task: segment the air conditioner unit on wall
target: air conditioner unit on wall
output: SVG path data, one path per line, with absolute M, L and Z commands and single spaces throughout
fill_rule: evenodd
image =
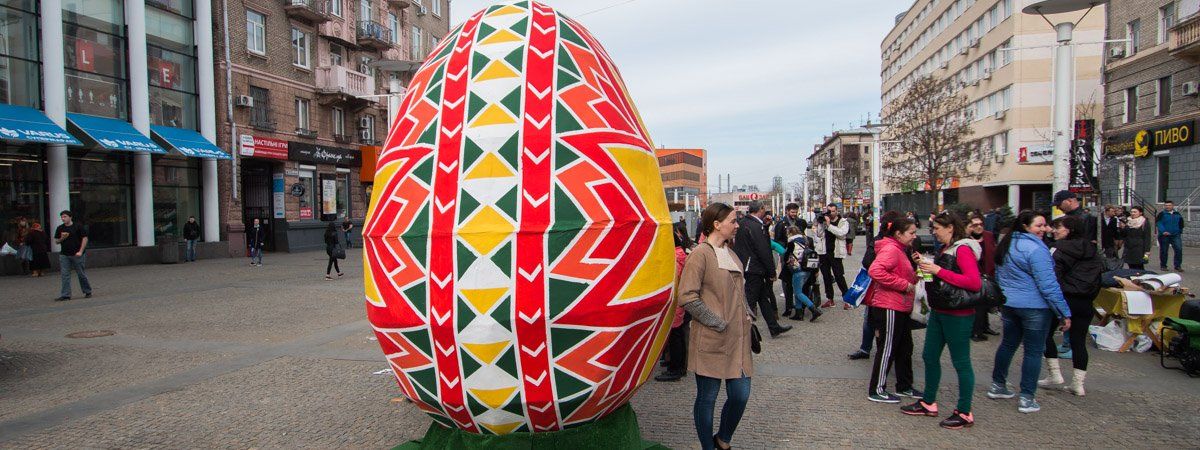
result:
M 1109 55 L 1110 59 L 1119 59 L 1125 57 L 1125 47 L 1113 47 L 1109 49 Z
M 370 118 L 366 117 L 360 117 L 359 120 L 359 126 L 357 126 L 361 129 L 366 129 L 371 127 L 371 122 Z
M 417 16 L 423 16 L 427 14 L 428 13 L 427 9 L 424 5 L 420 0 L 415 0 L 415 5 L 418 7 L 416 13 Z M 437 1 L 441 1 L 439 0 L 434 0 Z
M 254 107 L 254 97 L 247 95 L 238 95 L 235 101 L 235 105 L 239 107 Z
M 962 47 L 960 50 L 960 54 L 963 55 L 964 55 L 968 54 L 969 50 L 969 47 Z
M 1181 86 L 1182 95 L 1187 96 L 1196 96 L 1198 93 L 1197 82 L 1193 81 L 1183 82 Z
M 970 41 L 970 47 L 972 48 L 976 48 L 978 47 L 980 43 L 980 39 L 976 38 Z
M 1007 153 L 995 153 L 995 161 L 998 163 L 1004 163 L 1006 160 Z
M 371 131 L 366 129 L 364 129 L 359 131 L 359 134 L 360 140 L 365 141 L 371 139 Z
M 997 120 L 1001 120 L 1005 118 L 1006 114 L 1006 110 L 999 110 L 1001 111 L 996 111 L 994 114 L 994 118 Z
M 983 80 L 988 80 L 991 78 L 992 72 L 991 70 L 984 70 L 981 76 L 982 81 Z

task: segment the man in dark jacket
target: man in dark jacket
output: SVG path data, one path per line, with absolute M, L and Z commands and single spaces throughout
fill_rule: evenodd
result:
M 1185 224 L 1183 217 L 1175 209 L 1173 201 L 1167 200 L 1164 204 L 1164 210 L 1159 212 L 1155 218 L 1155 224 L 1157 228 L 1160 251 L 1160 271 L 1167 271 L 1168 253 L 1169 246 L 1174 248 L 1174 271 L 1183 273 L 1182 262 L 1182 234 Z
M 995 278 L 995 263 L 996 241 L 993 233 L 987 230 L 984 218 L 978 215 L 974 215 L 970 218 L 968 230 L 970 237 L 978 241 L 982 250 L 979 264 L 980 274 Z M 987 341 L 987 335 L 999 335 L 999 333 L 991 329 L 988 322 L 989 307 L 981 307 L 976 309 L 976 313 L 972 333 L 972 339 L 976 341 Z
M 1105 205 L 1102 215 L 1100 229 L 1100 242 L 1106 259 L 1115 259 L 1118 257 L 1119 243 L 1121 239 L 1121 231 L 1117 214 L 1117 208 L 1112 205 Z
M 1084 223 L 1085 231 L 1085 237 L 1095 244 L 1099 241 L 1098 237 L 1097 222 L 1095 217 L 1087 213 L 1081 208 L 1081 204 L 1077 194 L 1066 190 L 1061 190 L 1056 193 L 1053 198 L 1053 204 L 1061 210 L 1067 215 L 1076 216 L 1080 218 Z
M 247 228 L 247 242 L 250 253 L 251 260 L 250 265 L 262 267 L 262 251 L 264 246 L 266 235 L 266 231 L 258 218 L 254 218 L 251 226 Z
M 200 236 L 200 229 L 194 216 L 189 216 L 188 221 L 184 224 L 183 231 L 183 237 L 186 241 L 185 262 L 189 261 L 194 262 L 195 260 L 195 245 Z
M 788 240 L 787 231 L 788 227 L 794 226 L 801 230 L 807 229 L 807 225 L 805 221 L 799 217 L 799 205 L 795 203 L 788 203 L 785 208 L 785 215 L 776 222 L 773 233 L 773 240 L 786 249 L 788 246 Z M 794 300 L 794 293 L 791 281 L 792 273 L 786 264 L 780 264 L 779 278 L 781 283 L 785 300 L 785 304 L 783 316 L 790 316 L 793 310 Z
M 777 273 L 775 267 L 771 249 L 771 242 L 766 233 L 764 219 L 766 212 L 761 202 L 753 201 L 748 205 L 748 215 L 740 220 L 735 240 L 734 250 L 743 266 L 745 275 L 745 287 L 746 299 L 755 315 L 760 309 L 772 338 L 791 329 L 790 325 L 782 326 L 778 323 L 772 286 Z

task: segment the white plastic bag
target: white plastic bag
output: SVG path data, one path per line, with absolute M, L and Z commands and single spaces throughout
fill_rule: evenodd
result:
M 1126 328 L 1123 320 L 1115 320 L 1104 326 L 1093 325 L 1089 327 L 1089 332 L 1098 349 L 1108 351 L 1119 351 L 1121 347 L 1127 339 Z
M 924 282 L 917 282 L 914 294 L 914 303 L 912 312 L 910 314 L 911 319 L 922 324 L 927 324 L 930 309 L 928 305 L 928 300 L 924 285 Z
M 18 253 L 16 250 L 7 243 L 4 243 L 2 247 L 0 247 L 0 256 L 15 255 Z
M 1140 353 L 1144 353 L 1148 351 L 1152 348 L 1153 344 L 1152 340 L 1148 337 L 1144 335 L 1138 335 L 1135 339 L 1132 349 L 1136 352 Z

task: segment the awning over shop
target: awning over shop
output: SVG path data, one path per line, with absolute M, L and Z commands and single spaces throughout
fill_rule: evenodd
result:
M 40 111 L 29 107 L 7 104 L 0 104 L 0 138 L 7 141 L 73 145 L 82 145 L 79 141 L 57 125 Z
M 128 122 L 121 120 L 74 113 L 67 113 L 68 130 L 76 136 L 107 150 L 139 152 L 145 152 L 157 154 L 164 154 L 168 152 L 147 137 L 139 132 Z
M 231 159 L 231 156 L 194 130 L 152 125 L 151 130 L 151 136 L 155 141 L 184 155 L 189 157 L 209 159 Z

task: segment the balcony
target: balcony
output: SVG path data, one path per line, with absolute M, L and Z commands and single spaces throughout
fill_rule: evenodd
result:
M 284 4 L 284 9 L 287 16 L 296 19 L 308 21 L 317 24 L 323 23 L 330 20 L 328 5 L 327 0 L 282 0 Z
M 377 22 L 369 21 L 359 20 L 356 29 L 356 42 L 358 46 L 372 49 L 380 51 L 389 49 L 393 47 L 392 33 L 390 29 Z
M 317 67 L 316 74 L 316 79 L 319 103 L 328 106 L 348 106 L 353 109 L 364 107 L 371 103 L 375 103 L 373 99 L 360 98 L 374 94 L 375 84 L 374 77 L 339 66 Z
M 302 128 L 296 128 L 296 135 L 303 138 L 314 139 L 318 137 L 318 131 L 310 129 Z
M 331 17 L 331 19 L 318 25 L 318 35 L 328 38 L 348 46 L 353 46 L 356 42 L 353 20 L 336 17 Z
M 388 5 L 400 9 L 408 8 L 411 4 L 409 0 L 388 0 Z
M 1194 14 L 1181 21 L 1176 25 L 1169 29 L 1169 53 L 1173 56 L 1195 62 L 1200 61 L 1200 14 Z
M 351 135 L 343 134 L 333 134 L 332 137 L 335 142 L 341 144 L 347 144 L 352 143 L 353 139 Z

